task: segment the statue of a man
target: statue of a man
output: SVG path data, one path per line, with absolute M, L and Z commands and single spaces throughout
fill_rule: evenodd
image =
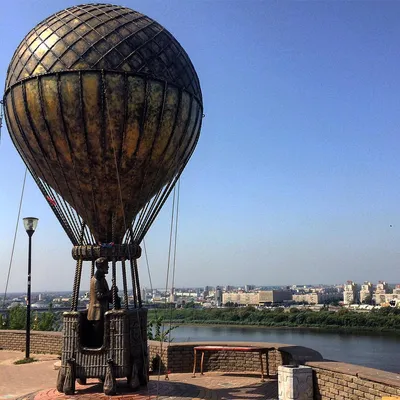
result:
M 97 259 L 95 262 L 96 266 L 96 271 L 90 282 L 90 298 L 87 318 L 93 325 L 97 344 L 101 345 L 104 331 L 104 313 L 109 310 L 109 304 L 112 303 L 112 290 L 110 290 L 105 276 L 108 274 L 109 266 L 106 258 L 102 257 Z M 117 295 L 115 308 L 120 308 L 120 299 Z M 117 292 L 118 288 L 116 288 Z

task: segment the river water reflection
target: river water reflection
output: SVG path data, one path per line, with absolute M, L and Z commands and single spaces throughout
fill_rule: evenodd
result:
M 360 334 L 338 333 L 330 331 L 323 331 L 283 328 L 285 329 L 274 329 L 259 327 L 208 326 L 182 325 L 175 329 L 171 334 L 175 342 L 202 341 L 247 341 L 272 342 L 299 345 L 311 348 L 321 353 L 324 358 L 334 360 L 357 364 L 393 372 L 400 373 L 400 336 L 371 334 Z

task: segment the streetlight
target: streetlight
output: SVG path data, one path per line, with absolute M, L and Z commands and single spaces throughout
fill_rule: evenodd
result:
M 26 349 L 25 358 L 28 359 L 30 355 L 30 321 L 31 299 L 31 248 L 32 236 L 35 231 L 38 222 L 38 218 L 32 217 L 23 218 L 24 227 L 29 237 L 28 264 L 28 270 L 27 293 L 27 305 L 26 328 Z

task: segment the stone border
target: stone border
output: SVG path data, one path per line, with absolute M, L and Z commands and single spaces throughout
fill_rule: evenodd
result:
M 361 366 L 333 361 L 325 360 L 321 361 L 307 362 L 306 365 L 312 367 L 314 372 L 314 398 L 317 400 L 324 400 L 334 398 L 340 398 L 334 396 L 339 396 L 343 399 L 356 399 L 381 400 L 383 396 L 400 396 L 400 374 L 393 373 Z

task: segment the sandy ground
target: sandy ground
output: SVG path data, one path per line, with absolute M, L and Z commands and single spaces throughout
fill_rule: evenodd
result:
M 38 390 L 50 387 L 53 381 L 55 386 L 58 371 L 54 369 L 54 363 L 59 360 L 56 355 L 33 355 L 31 356 L 39 361 L 30 364 L 14 365 L 14 361 L 23 359 L 25 355 L 23 352 L 13 351 L 0 351 L 0 399 L 13 399 L 19 396 Z

